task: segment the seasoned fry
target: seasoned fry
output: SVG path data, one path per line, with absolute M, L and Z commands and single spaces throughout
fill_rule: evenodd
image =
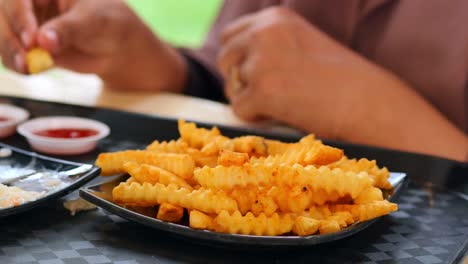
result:
M 256 159 L 251 160 L 252 163 L 268 164 L 281 165 L 283 164 L 288 165 L 300 164 L 301 165 L 326 165 L 330 163 L 335 162 L 339 160 L 343 157 L 343 150 L 324 145 L 319 141 L 315 143 L 310 145 L 304 144 L 295 145 L 294 147 L 290 147 L 287 151 L 281 154 L 274 156 L 263 157 Z
M 146 149 L 148 150 L 165 153 L 169 153 L 184 154 L 186 153 L 188 148 L 188 144 L 180 139 L 179 140 L 163 141 L 161 142 L 157 140 L 153 141 L 150 145 L 148 145 Z
M 375 160 L 370 161 L 364 158 L 358 160 L 354 159 L 348 159 L 347 157 L 343 157 L 338 161 L 329 165 L 330 168 L 339 168 L 345 171 L 351 171 L 355 172 L 366 171 L 373 180 L 373 185 L 378 188 L 387 189 L 391 189 L 392 187 L 388 179 L 390 175 L 389 170 L 385 167 L 379 168 Z
M 210 130 L 203 128 L 198 128 L 195 123 L 187 123 L 183 120 L 179 120 L 178 125 L 180 135 L 183 140 L 189 144 L 193 148 L 201 149 L 210 142 L 214 141 L 216 137 L 221 135 L 221 134 L 218 128 L 214 127 Z
M 288 214 L 281 214 L 276 213 L 269 217 L 264 214 L 261 214 L 257 217 L 250 213 L 248 213 L 243 217 L 239 211 L 237 211 L 231 214 L 226 211 L 222 211 L 214 220 L 214 231 L 234 234 L 257 235 L 274 236 L 283 234 L 291 231 L 294 223 L 294 219 L 292 215 Z
M 351 213 L 355 221 L 364 221 L 375 218 L 380 216 L 385 215 L 397 210 L 398 208 L 397 204 L 392 203 L 386 200 L 377 201 L 367 204 L 354 205 L 346 204 L 338 204 L 332 206 L 332 211 L 338 212 L 341 211 L 347 211 Z
M 173 205 L 169 203 L 162 203 L 159 207 L 158 212 L 156 218 L 165 221 L 175 223 L 180 222 L 183 217 L 184 211 L 183 207 Z
M 217 161 L 219 165 L 226 166 L 240 166 L 249 161 L 249 156 L 247 153 L 235 152 L 227 150 L 221 150 Z
M 29 50 L 26 55 L 26 62 L 28 70 L 30 74 L 36 74 L 47 70 L 51 68 L 54 64 L 52 57 L 48 51 L 44 49 L 40 48 L 34 48 L 30 50 Z
M 320 226 L 321 221 L 311 218 L 302 216 L 298 216 L 295 220 L 294 224 L 293 229 L 292 229 L 294 233 L 300 236 L 305 236 L 315 234 L 318 230 Z
M 191 210 L 189 216 L 189 225 L 191 228 L 212 230 L 213 228 L 213 218 L 197 210 Z
M 124 167 L 125 171 L 131 175 L 133 179 L 140 183 L 147 182 L 153 184 L 159 183 L 167 185 L 173 184 L 180 188 L 184 188 L 192 190 L 192 188 L 185 180 L 170 172 L 159 167 L 146 164 L 140 164 L 133 162 L 125 162 Z
M 163 153 L 159 153 L 151 151 L 131 150 L 123 151 L 109 153 L 101 153 L 98 157 L 96 163 L 97 166 L 101 167 L 101 174 L 104 176 L 112 175 L 125 172 L 123 165 L 127 162 L 135 162 L 141 164 L 155 165 L 171 172 L 185 179 L 191 178 L 195 167 L 195 163 L 189 155 L 183 154 Z
M 267 146 L 265 142 L 264 138 L 256 136 L 242 136 L 244 137 L 239 137 L 232 139 L 232 141 L 234 145 L 234 150 L 237 152 L 247 153 L 250 156 L 264 156 L 268 154 L 267 150 Z
M 371 203 L 375 201 L 382 201 L 383 199 L 383 194 L 381 190 L 377 188 L 373 187 L 368 187 L 359 194 L 354 200 L 354 204 L 366 204 Z
M 238 210 L 236 202 L 231 198 L 222 192 L 215 192 L 211 190 L 201 189 L 191 191 L 184 188 L 179 188 L 174 185 L 165 186 L 165 185 L 158 183 L 154 185 L 147 183 L 140 184 L 135 182 L 131 184 L 122 183 L 113 189 L 113 198 L 115 202 L 122 204 L 126 204 L 144 206 L 152 206 L 164 203 L 168 203 L 189 209 L 194 209 L 209 213 L 219 213 L 223 210 L 232 212 Z

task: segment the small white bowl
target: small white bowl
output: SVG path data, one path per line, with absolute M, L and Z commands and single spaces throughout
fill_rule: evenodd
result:
M 74 155 L 89 152 L 95 148 L 99 140 L 105 137 L 110 133 L 110 129 L 106 124 L 90 119 L 76 117 L 58 116 L 53 116 L 51 117 L 47 117 L 35 118 L 18 126 L 18 133 L 26 137 L 32 148 L 37 151 L 49 154 L 62 155 Z M 66 128 L 81 129 L 91 129 L 97 131 L 97 134 L 91 136 L 79 138 L 60 138 L 50 137 L 34 134 L 42 130 L 59 129 L 68 129 Z
M 0 138 L 4 138 L 9 136 L 15 133 L 17 125 L 22 122 L 29 118 L 29 112 L 22 108 L 7 104 L 0 104 L 0 117 L 4 117 L 9 119 L 6 121 L 0 121 Z

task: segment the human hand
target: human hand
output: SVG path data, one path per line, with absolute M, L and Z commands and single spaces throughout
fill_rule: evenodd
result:
M 387 74 L 319 30 L 292 11 L 279 7 L 273 7 L 241 18 L 229 25 L 222 34 L 222 47 L 218 59 L 218 66 L 225 80 L 225 92 L 232 105 L 234 112 L 241 117 L 248 120 L 255 120 L 261 118 L 272 118 L 304 130 L 310 131 L 329 138 L 343 138 L 347 136 L 346 129 L 354 127 L 352 115 L 361 116 L 363 109 L 360 91 L 362 85 L 366 85 L 372 78 L 379 78 Z
M 95 73 L 102 77 L 106 83 L 113 87 L 129 87 L 146 90 L 159 90 L 171 87 L 181 86 L 184 79 L 184 62 L 178 53 L 156 37 L 127 5 L 123 0 L 0 0 L 0 53 L 7 67 L 22 73 L 27 73 L 24 60 L 26 51 L 36 45 L 49 51 L 53 55 L 55 63 L 59 66 L 79 72 L 86 73 Z M 154 78 L 154 74 L 159 74 L 158 78 Z

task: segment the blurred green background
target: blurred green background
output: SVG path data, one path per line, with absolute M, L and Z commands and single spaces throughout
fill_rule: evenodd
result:
M 126 0 L 129 4 L 143 19 L 151 28 L 155 32 L 163 39 L 176 46 L 194 47 L 198 47 L 202 44 L 206 34 L 215 18 L 223 0 L 131 0 Z M 0 62 L 0 70 L 3 69 Z

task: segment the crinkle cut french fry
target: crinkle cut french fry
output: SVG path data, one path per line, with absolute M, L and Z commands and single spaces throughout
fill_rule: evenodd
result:
M 290 165 L 299 164 L 304 165 L 326 165 L 330 163 L 335 162 L 341 159 L 344 154 L 343 150 L 322 144 L 319 140 L 316 144 L 308 145 L 299 144 L 289 148 L 285 153 L 274 156 L 262 157 L 257 159 L 253 158 L 251 160 L 252 163 L 258 163 L 279 165 L 283 164 Z
M 213 217 L 212 217 L 197 210 L 191 210 L 189 214 L 189 226 L 192 228 L 199 229 L 212 230 L 213 228 Z
M 323 190 L 329 194 L 336 192 L 341 197 L 348 195 L 355 199 L 363 190 L 371 186 L 371 181 L 365 172 L 358 173 L 350 172 L 344 172 L 339 169 L 335 169 L 331 170 L 324 166 L 317 168 L 313 166 L 308 166 L 304 167 L 297 164 L 289 168 L 286 166 L 281 166 L 276 180 L 277 186 L 283 186 L 287 185 L 292 186 L 297 184 L 300 185 L 306 185 L 310 187 L 312 191 Z M 287 173 L 288 171 L 292 171 L 292 175 Z
M 165 153 L 173 153 L 182 154 L 186 153 L 186 152 L 188 148 L 188 144 L 182 140 L 180 138 L 179 140 L 163 141 L 161 142 L 157 140 L 153 141 L 150 145 L 148 145 L 146 149 L 148 150 Z
M 354 205 L 348 204 L 337 204 L 332 206 L 331 209 L 333 212 L 346 211 L 350 212 L 353 217 L 355 221 L 364 221 L 368 220 L 384 215 L 388 214 L 394 211 L 398 210 L 398 205 L 390 202 L 386 200 L 377 201 L 367 204 Z
M 292 231 L 296 234 L 300 236 L 306 236 L 314 234 L 317 232 L 320 226 L 320 220 L 302 216 L 298 216 L 295 220 Z
M 151 151 L 131 150 L 123 151 L 109 153 L 101 153 L 96 161 L 96 165 L 101 168 L 101 173 L 103 176 L 112 175 L 125 172 L 123 165 L 127 162 L 135 162 L 141 164 L 155 165 L 171 172 L 185 179 L 191 178 L 195 167 L 195 163 L 189 155 L 183 154 L 163 153 L 159 153 Z
M 183 217 L 184 212 L 184 208 L 170 204 L 171 203 L 162 203 L 159 207 L 158 212 L 156 218 L 165 221 L 175 223 L 180 222 Z
M 147 182 L 153 184 L 160 183 L 166 185 L 173 184 L 180 188 L 184 188 L 192 190 L 192 188 L 185 180 L 170 172 L 159 167 L 146 164 L 140 164 L 133 162 L 126 162 L 124 165 L 124 170 L 131 175 L 133 179 L 140 183 Z
M 372 179 L 374 181 L 373 185 L 378 188 L 385 189 L 390 189 L 393 187 L 388 180 L 390 174 L 387 167 L 379 168 L 375 160 L 371 161 L 365 158 L 362 158 L 358 160 L 354 159 L 348 159 L 347 157 L 343 157 L 338 161 L 328 165 L 332 168 L 339 168 L 345 171 L 351 171 L 355 172 L 366 171 Z
M 360 192 L 371 185 L 371 181 L 366 172 L 357 173 L 351 172 L 344 172 L 339 169 L 330 170 L 329 168 L 323 166 L 317 169 L 313 166 L 304 167 L 298 164 L 291 166 L 281 165 L 277 167 L 273 165 L 253 164 L 248 163 L 242 166 L 232 167 L 217 166 L 214 168 L 206 167 L 195 170 L 194 177 L 203 187 L 226 190 L 231 190 L 237 187 L 245 187 L 250 185 L 257 186 L 271 186 L 275 185 L 279 187 L 293 186 L 297 185 L 304 186 L 308 186 L 314 191 L 323 190 L 330 194 L 336 191 L 340 197 L 349 195 L 353 198 L 358 196 Z
M 189 146 L 200 149 L 204 146 L 210 142 L 214 141 L 216 137 L 221 135 L 220 131 L 215 126 L 210 130 L 203 128 L 198 128 L 195 123 L 187 123 L 183 120 L 179 120 L 178 123 L 179 132 L 182 139 L 189 144 Z
M 325 219 L 332 215 L 332 213 L 328 206 L 314 206 L 307 209 L 307 210 L 301 213 L 301 215 L 307 217 L 316 219 L 321 220 Z
M 194 172 L 194 177 L 200 184 L 202 186 L 209 188 L 227 190 L 231 190 L 237 187 L 245 187 L 250 185 L 255 186 L 262 186 L 269 185 L 272 180 L 272 175 L 276 168 L 272 166 L 265 166 L 261 164 L 245 164 L 242 166 L 238 166 L 228 167 L 219 165 L 213 168 L 209 167 L 198 168 Z
M 280 214 L 276 213 L 269 217 L 264 214 L 261 214 L 257 217 L 249 212 L 243 217 L 239 211 L 237 211 L 231 214 L 226 211 L 222 211 L 214 220 L 214 231 L 233 234 L 256 235 L 273 236 L 287 233 L 291 231 L 294 223 L 294 217 L 289 214 Z
M 113 198 L 116 203 L 146 206 L 152 206 L 164 203 L 168 203 L 190 209 L 194 209 L 209 213 L 218 213 L 224 210 L 232 212 L 238 210 L 236 202 L 231 198 L 222 192 L 215 192 L 211 190 L 201 189 L 192 191 L 184 188 L 179 188 L 174 185 L 165 186 L 165 185 L 158 183 L 154 185 L 147 183 L 140 184 L 138 183 L 133 183 L 129 185 L 125 183 L 122 183 L 113 189 Z
M 354 200 L 354 204 L 366 204 L 371 203 L 375 201 L 382 201 L 383 199 L 383 195 L 382 191 L 378 188 L 374 187 L 368 187 L 359 194 Z
M 267 150 L 267 146 L 264 138 L 257 136 L 241 136 L 243 137 L 239 137 L 232 139 L 232 141 L 234 145 L 234 151 L 243 153 L 247 153 L 250 156 L 264 156 L 268 154 Z
M 218 159 L 217 161 L 219 165 L 226 166 L 240 166 L 249 161 L 249 155 L 246 153 L 237 152 L 226 150 L 221 150 L 219 154 Z

